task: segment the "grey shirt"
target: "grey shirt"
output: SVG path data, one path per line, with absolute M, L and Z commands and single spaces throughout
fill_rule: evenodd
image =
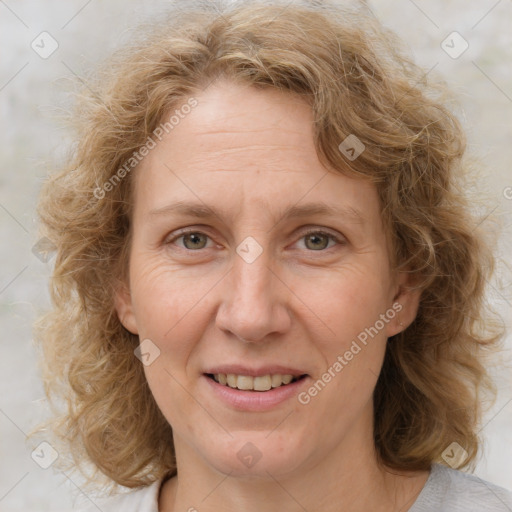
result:
M 512 492 L 483 480 L 476 476 L 452 469 L 446 466 L 438 464 L 433 464 L 430 474 L 421 492 L 411 507 L 407 512 L 512 512 Z M 99 507 L 102 512 L 158 512 L 158 496 L 163 481 L 159 480 L 147 487 L 105 499 L 94 499 L 95 505 L 89 501 L 88 506 L 76 510 L 79 512 L 97 512 Z
M 433 463 L 430 475 L 421 492 L 408 512 L 512 512 L 512 492 L 483 480 L 476 476 L 452 469 L 446 466 Z

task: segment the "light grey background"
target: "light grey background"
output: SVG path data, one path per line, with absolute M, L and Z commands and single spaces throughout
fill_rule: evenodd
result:
M 0 107 L 1 111 L 0 232 L 1 239 L 0 318 L 3 336 L 0 363 L 0 511 L 70 511 L 80 483 L 51 468 L 42 469 L 31 459 L 31 449 L 25 442 L 25 435 L 44 415 L 44 397 L 32 345 L 32 323 L 41 309 L 48 306 L 47 281 L 53 262 L 44 263 L 31 252 L 37 240 L 34 207 L 42 179 L 55 161 L 61 160 L 66 153 L 68 140 L 58 116 L 69 107 L 69 75 L 83 76 L 88 69 L 126 39 L 127 28 L 166 4 L 161 1 L 109 0 L 28 1 L 0 0 Z M 487 197 L 486 210 L 501 219 L 503 227 L 500 243 L 500 263 L 488 299 L 499 311 L 509 328 L 511 323 L 511 252 L 512 184 L 511 160 L 512 154 L 512 30 L 512 2 L 508 0 L 484 0 L 469 3 L 463 0 L 400 0 L 374 1 L 368 3 L 379 18 L 402 37 L 409 50 L 431 76 L 444 78 L 457 93 L 460 101 L 459 113 L 468 132 L 471 152 L 488 168 L 478 188 Z M 512 393 L 511 370 L 502 366 L 495 369 L 499 392 L 497 401 L 483 421 L 484 451 L 476 471 L 476 475 L 512 490 Z M 469 43 L 468 49 L 455 60 L 446 53 L 440 43 L 455 30 Z M 43 60 L 30 45 L 44 31 L 48 31 L 60 46 L 52 55 Z M 505 356 L 510 357 L 512 344 L 509 336 Z

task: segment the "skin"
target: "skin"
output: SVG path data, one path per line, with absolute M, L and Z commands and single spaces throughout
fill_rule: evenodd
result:
M 143 340 L 149 338 L 162 353 L 144 369 L 154 398 L 173 429 L 179 475 L 165 482 L 159 495 L 160 512 L 237 510 L 252 511 L 408 511 L 426 481 L 429 472 L 397 473 L 378 464 L 372 437 L 372 395 L 383 360 L 387 338 L 406 328 L 416 316 L 420 293 L 409 289 L 408 274 L 391 270 L 389 245 L 382 224 L 375 185 L 348 177 L 319 163 L 313 142 L 313 114 L 308 105 L 292 94 L 240 86 L 221 80 L 195 96 L 199 104 L 148 154 L 136 171 L 129 280 L 116 296 L 116 310 L 124 326 Z M 208 365 L 228 363 L 281 364 L 304 369 L 309 376 L 300 391 L 306 390 L 348 349 L 359 333 L 372 325 L 397 302 L 403 309 L 305 406 L 294 397 L 265 412 L 241 412 L 220 401 L 207 386 L 202 375 Z M 360 210 L 362 217 L 314 215 L 282 221 L 284 208 L 308 202 L 319 202 Z M 148 212 L 178 201 L 204 203 L 219 210 L 219 215 L 200 219 L 175 213 L 152 215 Z M 235 250 L 248 235 L 256 239 L 263 251 L 256 260 L 248 264 Z M 261 459 L 250 468 L 241 463 L 236 454 L 249 441 L 261 452 Z M 339 243 L 327 238 L 308 240 L 307 229 L 326 231 L 338 237 Z M 179 237 L 178 228 L 191 228 L 200 238 Z

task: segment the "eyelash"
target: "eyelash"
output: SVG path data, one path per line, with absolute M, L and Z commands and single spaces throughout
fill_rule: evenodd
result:
M 302 233 L 299 239 L 302 239 L 309 235 L 314 234 L 319 234 L 324 235 L 335 242 L 339 245 L 345 245 L 346 242 L 335 235 L 329 232 L 317 229 L 313 229 L 306 232 Z M 203 232 L 196 229 L 184 229 L 186 230 L 179 231 L 176 236 L 169 240 L 165 242 L 165 245 L 168 245 L 188 234 L 199 234 L 204 235 L 211 239 L 211 238 L 208 234 Z M 203 249 L 191 250 L 184 247 L 179 248 L 191 253 L 194 252 L 199 252 Z M 321 250 L 315 251 L 312 250 L 308 252 L 326 252 L 334 247 L 333 246 Z

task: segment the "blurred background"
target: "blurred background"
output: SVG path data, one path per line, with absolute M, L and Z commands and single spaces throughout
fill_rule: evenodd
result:
M 51 254 L 46 254 L 44 243 L 38 241 L 35 205 L 42 181 L 48 172 L 66 157 L 70 142 L 60 116 L 70 108 L 70 78 L 84 78 L 91 68 L 126 40 L 128 28 L 164 9 L 168 2 L 152 0 L 69 0 L 65 3 L 54 0 L 0 0 L 0 109 L 3 128 L 1 132 L 0 207 L 1 266 L 0 279 L 0 320 L 4 339 L 1 344 L 0 377 L 0 511 L 69 511 L 80 493 L 80 482 L 58 471 L 51 465 L 53 454 L 49 445 L 35 448 L 26 442 L 26 434 L 48 414 L 33 345 L 32 323 L 43 309 L 49 307 L 48 280 L 52 266 Z M 498 268 L 489 293 L 489 301 L 498 311 L 510 329 L 512 314 L 512 170 L 512 4 L 511 0 L 482 0 L 470 3 L 462 0 L 388 0 L 366 2 L 378 18 L 401 37 L 406 48 L 433 80 L 445 80 L 456 93 L 459 105 L 455 110 L 467 130 L 470 153 L 481 161 L 487 171 L 477 189 L 487 198 L 483 219 L 490 213 L 502 222 Z M 493 370 L 499 389 L 497 401 L 484 418 L 481 432 L 485 442 L 475 473 L 480 477 L 512 490 L 512 370 L 503 365 Z M 509 335 L 503 357 L 511 359 L 512 341 Z

